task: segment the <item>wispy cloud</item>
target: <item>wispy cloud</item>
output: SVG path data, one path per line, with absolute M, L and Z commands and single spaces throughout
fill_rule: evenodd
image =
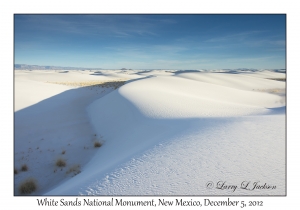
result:
M 236 33 L 223 36 L 219 36 L 214 38 L 211 38 L 205 41 L 206 42 L 220 42 L 233 41 L 242 41 L 248 38 L 251 38 L 252 36 L 266 32 L 268 31 L 245 31 L 247 32 Z
M 157 36 L 157 28 L 161 27 L 161 25 L 175 23 L 172 19 L 163 19 L 154 21 L 148 18 L 141 16 L 129 15 L 28 15 L 22 16 L 25 17 L 21 20 L 22 24 L 26 24 L 29 28 L 38 30 L 53 31 L 65 33 L 69 34 L 96 35 L 109 35 L 121 38 L 131 37 L 138 36 Z M 72 16 L 76 19 L 71 18 Z

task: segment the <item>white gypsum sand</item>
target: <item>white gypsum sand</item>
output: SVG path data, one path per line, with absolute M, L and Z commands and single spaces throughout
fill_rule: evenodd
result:
M 86 107 L 95 100 L 114 90 L 115 86 L 110 85 L 115 81 L 115 78 L 107 76 L 104 80 L 95 76 L 90 76 L 95 72 L 79 71 L 71 71 L 67 73 L 59 73 L 62 71 L 15 71 L 15 144 L 14 167 L 17 172 L 14 183 L 15 194 L 19 194 L 18 189 L 22 181 L 28 178 L 33 178 L 37 181 L 38 187 L 34 194 L 43 194 L 50 188 L 57 185 L 61 181 L 69 178 L 80 172 L 82 167 L 95 153 L 94 146 L 94 142 L 99 141 L 100 137 L 96 135 L 91 126 L 86 111 Z M 79 85 L 81 81 L 85 81 L 85 84 L 91 83 L 80 88 L 76 86 L 57 85 L 52 83 L 63 83 L 70 80 Z M 56 167 L 56 161 L 61 158 L 67 163 L 65 167 Z M 21 166 L 25 164 L 28 166 L 28 171 L 22 173 Z M 102 86 L 94 85 L 96 79 Z M 75 169 L 74 173 L 68 173 Z
M 265 78 L 285 78 L 285 74 L 270 71 L 234 72 L 190 72 L 168 71 L 102 71 L 67 71 L 63 73 L 56 71 L 15 71 L 16 94 L 15 133 L 15 166 L 19 167 L 26 162 L 29 168 L 27 172 L 20 172 L 15 175 L 15 193 L 20 182 L 28 177 L 37 179 L 39 187 L 35 194 L 58 195 L 285 195 L 285 82 Z M 96 80 L 100 83 L 108 81 L 123 81 L 128 80 L 126 84 L 115 90 L 116 87 L 103 87 L 95 85 Z M 272 189 L 240 189 L 241 184 L 245 181 L 249 182 L 248 188 L 256 182 L 258 186 L 266 184 Z M 57 158 L 64 158 L 68 166 L 60 168 L 54 165 Z M 100 141 L 103 145 L 99 148 L 92 147 L 94 141 Z M 94 85 L 79 87 L 67 86 L 81 83 Z M 207 182 L 212 182 L 215 186 L 207 187 Z M 229 186 L 239 186 L 234 190 L 228 187 Z

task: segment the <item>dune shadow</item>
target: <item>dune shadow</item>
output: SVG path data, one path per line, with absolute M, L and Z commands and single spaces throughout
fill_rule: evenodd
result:
M 94 131 L 87 114 L 86 107 L 94 101 L 113 91 L 125 82 L 106 82 L 99 85 L 91 85 L 72 89 L 64 91 L 56 95 L 52 96 L 32 105 L 14 112 L 14 168 L 19 170 L 20 166 L 26 163 L 29 167 L 28 171 L 20 173 L 14 175 L 14 195 L 19 195 L 18 190 L 19 184 L 23 181 L 25 177 L 32 177 L 37 180 L 39 187 L 35 193 L 41 194 L 51 187 L 55 186 L 63 180 L 70 178 L 71 175 L 64 175 L 65 173 L 61 172 L 64 176 L 59 175 L 56 171 L 55 161 L 58 157 L 62 156 L 68 160 L 66 170 L 73 165 L 78 164 L 83 165 L 89 161 L 91 157 L 95 154 L 96 150 L 86 149 L 94 147 L 93 141 L 96 137 L 94 135 Z M 82 152 L 80 162 L 71 162 L 76 160 L 76 157 L 80 151 Z M 67 154 L 61 154 L 64 149 Z
M 274 72 L 286 74 L 286 69 L 273 69 L 275 70 L 270 70 Z
M 98 71 L 96 72 L 94 72 L 88 75 L 98 76 L 100 76 L 104 75 L 102 72 Z
M 268 79 L 277 81 L 286 82 L 286 78 L 266 78 L 264 79 Z
M 178 70 L 174 72 L 173 71 L 174 75 L 176 75 L 184 73 L 196 73 L 194 72 L 198 73 L 203 71 L 197 70 Z
M 151 70 L 143 70 L 145 71 L 140 71 L 133 73 L 137 75 L 142 75 L 146 73 L 151 73 Z
M 253 70 L 249 69 L 245 70 L 237 70 L 225 69 L 222 71 L 211 71 L 207 70 L 209 71 L 197 70 L 178 70 L 174 72 L 172 72 L 176 75 L 184 73 L 188 73 L 192 72 L 196 73 L 201 72 L 206 72 L 220 74 L 235 74 L 250 73 L 257 72 L 257 70 Z
M 282 114 L 286 115 L 286 106 L 281 106 L 283 107 L 269 108 L 267 109 L 270 111 L 269 115 L 277 115 Z
M 145 79 L 155 77 L 157 76 L 151 75 L 145 77 L 139 78 L 128 80 L 124 83 L 126 84 L 136 81 Z
M 257 70 L 225 70 L 227 71 L 219 72 L 213 72 L 211 73 L 222 74 L 243 74 L 248 73 L 246 74 L 257 72 Z

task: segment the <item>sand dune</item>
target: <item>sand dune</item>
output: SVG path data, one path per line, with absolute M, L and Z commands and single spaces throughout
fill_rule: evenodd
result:
M 65 158 L 70 166 L 80 164 L 80 172 L 73 177 L 66 175 L 67 168 L 54 174 L 53 171 L 57 168 L 53 162 L 58 153 L 31 152 L 26 160 L 30 167 L 38 161 L 48 166 L 38 172 L 46 177 L 38 180 L 40 187 L 36 194 L 57 195 L 228 195 L 285 195 L 285 100 L 284 96 L 285 82 L 271 80 L 267 78 L 282 78 L 286 74 L 268 71 L 230 73 L 202 72 L 150 71 L 71 71 L 64 73 L 35 71 L 31 72 L 21 72 L 16 73 L 15 152 L 15 165 L 19 165 L 25 161 L 21 159 L 22 154 L 26 153 L 31 139 L 30 146 L 43 147 L 43 151 L 49 147 L 56 151 L 66 150 Z M 219 181 L 238 186 L 245 180 L 252 184 L 256 182 L 276 186 L 276 189 L 254 190 L 237 189 L 236 191 L 217 189 Z M 117 89 L 106 87 L 80 87 L 64 86 L 63 83 L 68 82 L 116 81 L 124 78 L 128 81 Z M 16 190 L 18 184 L 25 176 L 25 172 L 15 175 Z M 103 146 L 97 149 L 90 145 L 96 140 L 102 142 Z M 214 187 L 209 189 L 206 185 L 209 181 L 214 183 Z M 29 176 L 36 176 L 37 172 L 28 170 Z M 279 94 L 269 91 L 274 89 L 284 91 Z M 66 146 L 71 142 L 76 148 L 70 149 Z M 29 98 L 24 95 L 33 95 L 33 99 Z M 41 144 L 41 137 L 46 143 Z M 88 153 L 84 147 L 89 147 Z

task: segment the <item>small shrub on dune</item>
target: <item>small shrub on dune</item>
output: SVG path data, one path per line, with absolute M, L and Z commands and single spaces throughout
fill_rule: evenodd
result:
M 78 165 L 75 165 L 69 168 L 66 172 L 66 174 L 74 173 L 72 174 L 76 175 L 79 174 L 81 172 L 79 163 Z
M 36 190 L 37 189 L 37 185 L 35 180 L 31 178 L 30 178 L 26 180 L 21 183 L 19 187 L 19 193 L 22 194 L 30 194 Z
M 65 167 L 66 165 L 66 164 L 65 160 L 61 159 L 58 159 L 56 162 L 56 166 L 61 167 Z
M 66 151 L 64 150 L 63 149 L 62 154 L 65 154 Z
M 14 168 L 14 174 L 18 174 L 18 170 Z
M 21 171 L 27 171 L 28 170 L 28 166 L 25 164 L 24 163 L 21 167 Z
M 97 148 L 102 146 L 102 144 L 101 143 L 97 141 L 97 142 L 94 143 L 94 147 Z

